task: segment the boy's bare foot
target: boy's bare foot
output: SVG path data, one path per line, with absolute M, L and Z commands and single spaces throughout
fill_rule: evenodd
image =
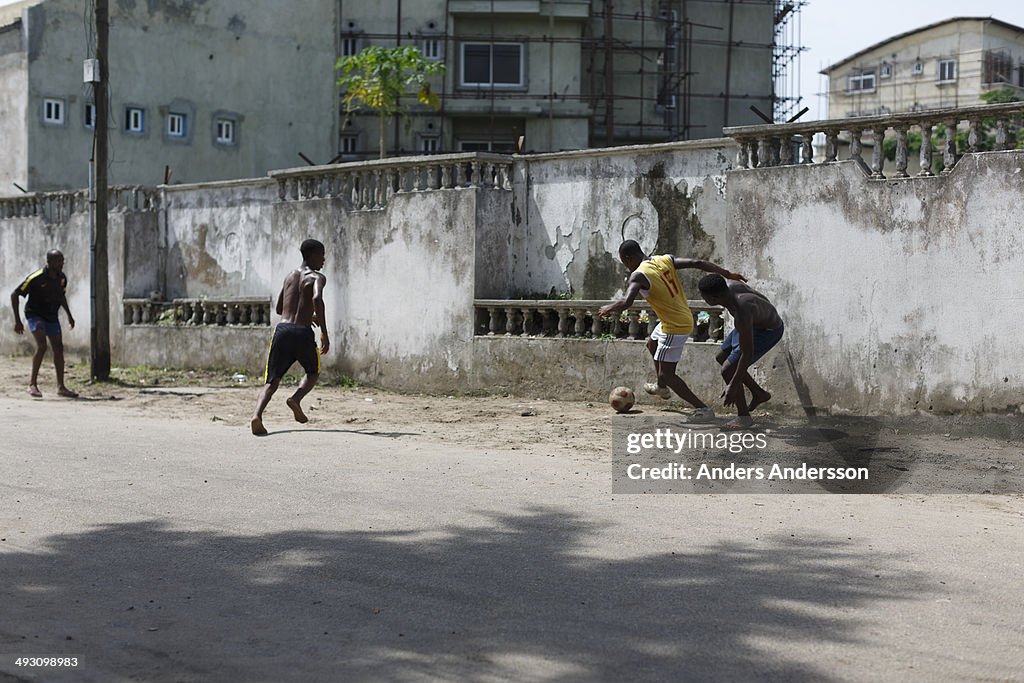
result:
M 764 391 L 761 393 L 752 395 L 752 398 L 748 406 L 748 411 L 753 411 L 758 406 L 766 402 L 771 399 L 771 392 Z
M 42 397 L 42 394 L 36 385 L 30 385 L 27 391 L 30 396 L 37 397 Z
M 295 421 L 301 423 L 307 423 L 309 420 L 302 410 L 300 404 L 293 397 L 289 397 L 286 401 L 286 405 L 293 411 Z
M 744 416 L 738 416 L 732 420 L 720 426 L 720 431 L 739 431 L 748 429 L 753 426 L 753 419 L 748 415 Z
M 58 395 L 62 397 L 71 398 L 77 398 L 78 394 L 72 391 L 66 387 L 63 386 L 58 389 Z
M 260 417 L 253 417 L 251 420 L 251 430 L 253 435 L 259 436 L 263 436 L 269 434 L 264 426 Z

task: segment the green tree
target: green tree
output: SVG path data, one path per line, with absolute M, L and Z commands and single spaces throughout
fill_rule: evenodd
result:
M 420 103 L 435 109 L 439 107 L 438 96 L 431 90 L 429 78 L 444 73 L 445 68 L 443 64 L 426 59 L 415 47 L 401 46 L 389 48 L 374 46 L 364 49 L 356 55 L 338 58 L 335 68 L 342 72 L 336 84 L 344 90 L 343 100 L 346 108 L 346 121 L 356 107 L 364 107 L 377 113 L 380 121 L 379 141 L 380 159 L 385 157 L 384 131 L 387 120 L 400 113 L 407 121 L 410 104 L 402 102 L 403 97 L 414 95 Z

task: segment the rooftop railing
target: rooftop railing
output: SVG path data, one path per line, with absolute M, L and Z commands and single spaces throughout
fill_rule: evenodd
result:
M 512 163 L 510 156 L 485 153 L 458 154 L 388 159 L 371 161 L 290 169 L 270 172 L 269 176 L 278 182 L 278 195 L 281 202 L 332 198 L 341 199 L 351 211 L 383 209 L 392 197 L 402 193 L 473 188 L 511 190 Z
M 619 315 L 602 318 L 597 315 L 598 310 L 609 302 L 605 300 L 523 300 L 479 299 L 474 302 L 475 312 L 475 336 L 538 337 L 591 339 L 608 339 L 641 340 L 647 338 L 659 322 L 656 315 L 647 302 L 637 302 Z M 722 307 L 708 305 L 702 301 L 689 301 L 689 306 L 694 315 L 695 326 L 690 340 L 697 342 L 721 342 L 724 336 L 725 324 Z
M 89 212 L 89 198 L 87 190 L 40 193 L 31 193 L 13 197 L 0 198 L 0 219 L 41 217 L 49 223 L 66 221 L 72 214 Z M 159 205 L 159 193 L 156 188 L 139 186 L 115 186 L 108 189 L 108 210 L 129 212 L 153 210 Z
M 785 124 L 732 127 L 723 129 L 724 134 L 734 139 L 740 145 L 736 165 L 742 169 L 814 163 L 813 137 L 821 132 L 825 139 L 824 163 L 837 162 L 841 136 L 848 137 L 850 158 L 864 164 L 872 178 L 883 179 L 884 155 L 883 143 L 888 130 L 892 130 L 895 138 L 895 178 L 907 178 L 909 150 L 908 132 L 915 128 L 921 135 L 921 144 L 919 153 L 920 177 L 933 176 L 933 154 L 942 154 L 942 173 L 949 173 L 963 153 L 981 151 L 983 119 L 994 119 L 995 150 L 1009 150 L 1015 142 L 1011 139 L 1012 119 L 1024 115 L 1024 101 L 1004 104 L 933 110 L 867 117 L 828 120 Z M 967 122 L 967 143 L 965 149 L 957 150 L 956 135 L 959 125 Z M 870 167 L 863 158 L 863 136 L 868 133 L 872 144 Z M 933 148 L 932 133 L 939 125 L 944 126 L 944 135 L 938 150 Z

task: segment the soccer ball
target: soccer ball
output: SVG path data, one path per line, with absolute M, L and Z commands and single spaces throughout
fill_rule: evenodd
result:
M 621 386 L 612 390 L 609 396 L 609 402 L 612 408 L 618 412 L 623 413 L 628 411 L 635 405 L 635 395 L 629 387 Z

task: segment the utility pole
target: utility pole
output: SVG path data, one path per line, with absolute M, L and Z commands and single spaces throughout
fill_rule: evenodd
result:
M 94 83 L 95 129 L 93 157 L 95 184 L 94 209 L 95 221 L 93 237 L 91 285 L 92 289 L 91 364 L 92 379 L 109 380 L 111 363 L 110 340 L 108 249 L 108 90 L 109 69 L 108 64 L 109 0 L 95 0 L 96 56 L 99 63 L 99 81 Z

